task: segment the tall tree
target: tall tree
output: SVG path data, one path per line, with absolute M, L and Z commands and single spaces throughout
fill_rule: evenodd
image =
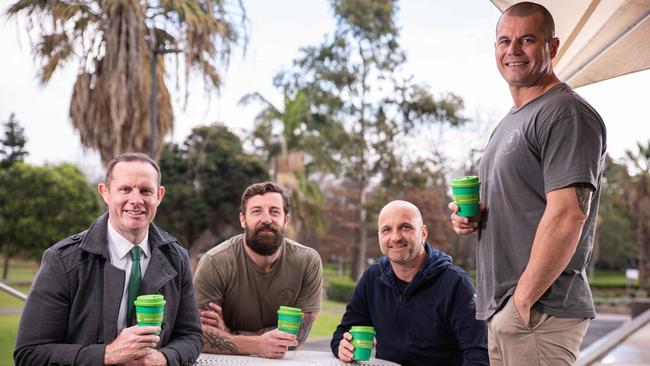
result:
M 396 150 L 402 139 L 420 127 L 433 123 L 447 123 L 452 126 L 460 125 L 466 121 L 459 113 L 463 106 L 461 99 L 451 93 L 435 99 L 427 86 L 413 82 L 411 77 L 405 77 L 403 67 L 406 58 L 398 43 L 399 32 L 394 20 L 397 10 L 396 1 L 376 0 L 330 0 L 337 22 L 335 32 L 318 47 L 308 47 L 301 50 L 301 54 L 294 62 L 294 69 L 277 77 L 276 84 L 292 92 L 303 90 L 316 110 L 336 121 L 348 132 L 350 143 L 341 149 L 336 159 L 342 165 L 346 179 L 353 181 L 358 199 L 357 219 L 359 223 L 354 258 L 352 277 L 359 278 L 365 265 L 367 246 L 367 221 L 368 192 L 372 178 L 388 173 L 395 165 L 402 163 L 403 151 Z
M 21 14 L 26 15 L 28 33 L 35 27 L 39 28 L 40 37 L 35 44 L 33 51 L 37 59 L 41 61 L 38 73 L 41 83 L 46 84 L 60 67 L 76 59 L 79 69 L 70 104 L 70 116 L 84 146 L 98 151 L 104 164 L 119 153 L 127 151 L 149 152 L 151 148 L 150 100 L 152 92 L 151 61 L 162 50 L 180 50 L 185 68 L 184 75 L 186 82 L 191 70 L 201 75 L 207 90 L 221 85 L 221 66 L 226 66 L 231 50 L 231 45 L 242 39 L 239 28 L 245 26 L 245 14 L 241 0 L 233 4 L 224 0 L 177 0 L 173 1 L 115 0 L 76 1 L 21 0 L 13 3 L 6 11 L 9 18 Z M 158 86 L 155 98 L 157 106 L 156 128 L 158 132 L 156 146 L 160 147 L 164 136 L 173 128 L 173 114 L 169 92 L 165 84 L 166 64 L 161 61 L 155 71 Z
M 239 220 L 239 207 L 243 188 L 252 183 L 268 180 L 268 174 L 262 162 L 255 157 L 247 154 L 243 151 L 240 139 L 223 125 L 212 125 L 195 127 L 182 145 L 170 144 L 166 145 L 161 156 L 160 165 L 163 172 L 162 182 L 166 187 L 166 195 L 159 209 L 157 216 L 158 224 L 178 238 L 188 250 L 194 261 L 198 253 L 241 231 Z
M 14 255 L 20 253 L 28 258 L 39 258 L 44 249 L 61 239 L 87 228 L 99 212 L 99 198 L 82 173 L 76 166 L 66 163 L 54 165 L 34 166 L 19 161 L 7 169 L 0 169 L 0 240 L 5 256 L 5 262 Z M 4 279 L 7 274 L 5 265 Z
M 5 169 L 10 167 L 15 163 L 19 161 L 23 161 L 24 157 L 28 155 L 28 153 L 25 149 L 25 145 L 27 141 L 24 133 L 24 129 L 16 119 L 14 114 L 12 113 L 7 121 L 3 124 L 4 134 L 0 140 L 0 168 Z
M 626 193 L 628 200 L 629 213 L 632 220 L 639 256 L 639 286 L 650 294 L 650 140 L 645 144 L 638 142 L 636 151 L 630 150 L 626 150 L 626 159 L 630 167 L 630 188 Z

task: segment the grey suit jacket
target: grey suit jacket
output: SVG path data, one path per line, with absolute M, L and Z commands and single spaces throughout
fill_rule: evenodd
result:
M 125 278 L 125 272 L 111 265 L 107 245 L 107 234 L 108 214 L 106 213 L 93 223 L 88 230 L 65 239 L 46 250 L 21 317 L 14 355 L 15 365 L 103 365 L 105 346 L 117 337 L 117 319 Z M 166 300 L 164 323 L 158 348 L 166 357 L 169 365 L 192 365 L 200 353 L 202 343 L 202 331 L 191 276 L 191 270 L 187 253 L 174 238 L 151 223 L 149 231 L 151 258 L 141 284 L 140 294 L 163 294 Z

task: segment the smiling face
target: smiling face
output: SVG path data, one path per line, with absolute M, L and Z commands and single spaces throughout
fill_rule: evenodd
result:
M 158 185 L 158 173 L 151 164 L 141 161 L 121 161 L 114 166 L 108 182 L 99 184 L 98 189 L 104 201 L 108 205 L 109 221 L 115 230 L 132 243 L 139 243 L 143 238 L 155 216 L 157 208 L 162 200 L 165 191 L 164 187 Z
M 421 216 L 418 209 L 413 205 L 408 202 L 402 201 L 393 201 L 384 207 L 380 213 L 378 220 L 378 234 L 381 252 L 394 264 L 403 265 L 408 265 L 418 260 L 422 255 L 426 255 L 424 245 L 427 235 L 427 229 L 423 224 Z
M 284 231 L 288 222 L 288 217 L 283 208 L 283 199 L 281 193 L 271 192 L 260 195 L 251 196 L 247 200 L 245 206 L 245 212 L 240 213 L 240 222 L 241 226 L 245 231 L 245 244 L 256 253 L 265 256 L 271 256 L 278 250 L 282 243 L 284 238 Z
M 533 13 L 527 16 L 512 16 L 505 13 L 501 18 L 497 26 L 495 49 L 496 62 L 500 73 L 512 89 L 539 87 L 543 88 L 554 81 L 555 77 L 552 70 L 552 60 L 556 55 L 559 44 L 558 38 L 547 39 L 543 26 L 543 16 L 538 13 Z

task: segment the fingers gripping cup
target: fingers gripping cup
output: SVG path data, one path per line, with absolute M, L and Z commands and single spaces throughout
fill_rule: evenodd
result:
M 134 302 L 136 309 L 136 319 L 139 326 L 156 326 L 160 327 L 162 324 L 164 316 L 164 308 L 166 302 L 163 295 L 155 294 L 150 295 L 140 295 Z
M 457 215 L 465 217 L 471 217 L 479 215 L 480 191 L 480 184 L 478 176 L 466 176 L 464 177 L 452 179 L 451 184 L 452 192 L 454 196 L 454 201 L 458 207 Z
M 372 326 L 352 326 L 349 331 L 353 337 L 352 342 L 354 349 L 354 360 L 359 361 L 365 361 L 370 359 L 371 353 L 374 346 L 374 339 L 375 331 Z
M 285 306 L 280 306 L 277 312 L 278 314 L 278 330 L 293 334 L 297 336 L 299 331 L 302 317 L 303 314 L 301 309 Z

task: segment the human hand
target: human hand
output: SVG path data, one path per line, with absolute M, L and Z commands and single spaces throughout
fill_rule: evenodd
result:
M 106 346 L 104 358 L 104 364 L 120 364 L 139 359 L 146 356 L 153 351 L 161 338 L 153 333 L 160 332 L 161 328 L 154 326 L 138 326 L 136 325 L 122 330 L 116 339 L 111 343 Z
M 462 217 L 457 214 L 458 210 L 458 205 L 454 202 L 450 202 L 448 205 L 448 209 L 452 211 L 451 218 L 452 225 L 455 232 L 459 235 L 467 235 L 472 233 L 478 229 L 484 209 L 484 205 L 482 203 L 480 206 L 479 215 L 472 217 Z
M 130 361 L 124 364 L 124 366 L 166 366 L 168 365 L 166 357 L 161 352 L 156 350 L 151 350 L 153 351 L 142 357 L 136 360 Z
M 255 354 L 262 357 L 271 358 L 282 358 L 290 347 L 294 347 L 298 345 L 298 342 L 296 336 L 290 333 L 284 332 L 277 329 L 274 329 L 256 337 L 258 337 L 258 346 Z
M 513 303 L 517 314 L 525 327 L 530 327 L 530 321 L 532 305 L 527 305 L 526 302 L 520 299 L 518 301 L 515 290 L 515 294 L 513 294 Z
M 354 357 L 353 350 L 354 352 L 354 347 L 351 342 L 353 337 L 349 332 L 345 332 L 339 344 L 338 351 L 338 357 L 341 361 L 346 362 L 352 362 Z
M 200 316 L 202 325 L 206 325 L 211 326 L 226 332 L 230 333 L 229 329 L 226 325 L 223 319 L 223 312 L 221 307 L 215 303 L 209 302 L 207 305 L 207 309 L 200 310 Z

